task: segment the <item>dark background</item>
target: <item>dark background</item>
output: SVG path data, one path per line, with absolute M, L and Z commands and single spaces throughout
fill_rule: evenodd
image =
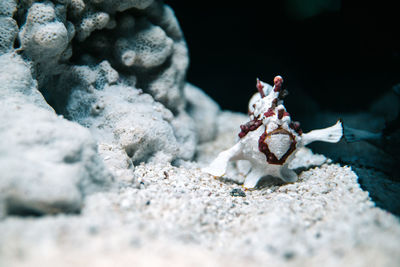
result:
M 256 92 L 255 83 L 256 77 L 271 84 L 275 75 L 280 74 L 284 79 L 284 86 L 291 92 L 285 102 L 289 111 L 302 117 L 311 104 L 303 99 L 311 98 L 318 104 L 314 108 L 339 112 L 354 112 L 366 110 L 371 103 L 395 84 L 400 82 L 400 40 L 398 23 L 399 9 L 390 2 L 380 1 L 297 0 L 263 1 L 242 1 L 175 1 L 164 1 L 173 8 L 184 33 L 190 53 L 190 65 L 187 75 L 187 80 L 205 91 L 220 104 L 223 109 L 246 112 L 249 98 Z
M 189 1 L 169 1 L 165 2 L 172 6 L 183 30 L 189 49 L 191 63 L 187 75 L 188 81 L 198 86 L 216 100 L 222 108 L 246 113 L 249 98 L 256 92 L 256 77 L 271 84 L 275 75 L 280 74 L 284 79 L 284 85 L 289 91 L 289 96 L 285 100 L 285 105 L 293 120 L 300 121 L 304 131 L 331 126 L 339 118 L 343 118 L 345 125 L 367 129 L 377 132 L 382 129 L 367 119 L 373 117 L 369 107 L 376 100 L 391 90 L 394 85 L 400 83 L 400 8 L 388 1 L 292 0 L 230 1 L 226 3 L 217 0 Z M 397 186 L 389 188 L 393 180 L 399 180 L 397 155 L 382 154 L 381 150 L 365 142 L 348 144 L 342 140 L 339 144 L 315 143 L 310 146 L 314 152 L 321 153 L 345 165 L 351 165 L 353 170 L 357 173 L 361 187 L 369 192 L 376 205 L 399 216 L 400 212 L 398 204 L 400 194 Z M 389 146 L 394 146 L 399 143 L 393 139 Z M 386 155 L 381 158 L 377 155 Z

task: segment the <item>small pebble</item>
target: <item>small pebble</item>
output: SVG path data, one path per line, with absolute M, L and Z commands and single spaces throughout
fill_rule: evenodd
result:
M 244 191 L 243 190 L 239 188 L 234 188 L 236 189 L 233 189 L 230 193 L 231 196 L 235 196 L 236 198 L 238 196 L 242 197 L 246 197 L 246 195 Z

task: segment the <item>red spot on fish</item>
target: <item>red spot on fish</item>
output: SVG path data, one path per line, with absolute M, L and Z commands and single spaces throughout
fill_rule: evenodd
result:
M 280 121 L 283 117 L 285 110 L 283 109 L 279 109 L 278 112 L 278 118 Z
M 275 115 L 275 113 L 273 109 L 271 108 L 269 108 L 267 112 L 264 113 L 265 118 L 266 117 L 270 117 Z
M 237 135 L 241 138 L 242 138 L 247 135 L 247 134 L 249 131 L 253 131 L 257 129 L 258 129 L 258 127 L 262 125 L 262 121 L 260 120 L 255 119 L 253 120 L 246 123 L 247 124 L 240 125 L 241 132 Z
M 257 77 L 257 81 L 256 86 L 261 96 L 261 98 L 264 98 L 265 96 L 263 89 L 264 87 L 261 83 L 261 82 Z
M 277 92 L 281 90 L 282 86 L 283 80 L 281 76 L 276 76 L 274 79 L 274 92 Z
M 271 108 L 274 109 L 277 107 L 278 100 L 276 97 L 272 102 Z
M 302 133 L 303 133 L 301 128 L 300 127 L 300 122 L 296 121 L 292 122 L 289 125 L 290 128 L 294 130 L 297 134 L 302 135 Z

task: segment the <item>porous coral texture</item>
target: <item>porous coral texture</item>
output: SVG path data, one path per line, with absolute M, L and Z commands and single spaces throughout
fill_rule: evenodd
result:
M 9 214 L 37 214 L 65 212 L 79 212 L 83 204 L 83 199 L 87 194 L 95 191 L 102 190 L 110 185 L 112 177 L 106 169 L 97 153 L 96 143 L 91 136 L 89 131 L 80 125 L 66 120 L 56 115 L 54 111 L 45 101 L 43 97 L 37 89 L 37 84 L 32 78 L 28 65 L 17 55 L 4 54 L 0 59 L 0 168 L 2 172 L 0 182 L 0 206 L 4 207 L 0 210 L 0 217 Z
M 19 202 L 20 210 L 36 213 L 79 211 L 90 183 L 80 182 L 86 179 L 90 181 L 96 176 L 106 184 L 110 180 L 109 171 L 116 180 L 130 181 L 134 180 L 133 167 L 143 162 L 159 162 L 181 164 L 194 158 L 198 142 L 205 140 L 203 136 L 199 139 L 197 128 L 215 123 L 216 118 L 208 116 L 209 120 L 196 123 L 186 107 L 186 100 L 183 90 L 186 85 L 185 76 L 188 61 L 187 48 L 178 23 L 171 8 L 158 1 L 146 0 L 114 1 L 110 0 L 96 1 L 69 0 L 65 1 L 22 1 L 6 0 L 0 2 L 0 52 L 3 71 L 1 73 L 4 101 L 20 103 L 22 109 L 17 109 L 14 124 L 3 127 L 3 136 L 10 136 L 12 130 L 21 131 L 26 126 L 18 125 L 31 116 L 33 134 L 49 141 L 40 143 L 40 150 L 31 149 L 29 153 L 38 153 L 43 150 L 42 157 L 38 157 L 37 167 L 54 164 L 62 169 L 64 165 L 73 166 L 80 174 L 64 171 L 62 176 L 55 173 L 52 168 L 42 168 L 39 173 L 24 171 L 17 183 L 28 185 L 30 181 L 37 181 L 37 195 L 42 194 L 44 208 L 34 207 L 26 201 L 18 200 L 22 194 L 12 202 L 8 196 L 0 198 L 3 213 L 8 214 L 8 203 Z M 79 190 L 65 190 L 72 193 L 76 191 L 75 204 L 66 204 L 69 200 L 58 200 L 48 197 L 49 201 L 58 203 L 54 209 L 47 208 L 45 182 L 53 176 L 73 187 L 78 186 Z M 48 156 L 47 152 L 65 154 L 72 149 L 77 153 L 70 162 Z M 29 160 L 21 160 L 27 153 L 10 153 L 10 158 L 32 167 Z M 19 147 L 29 135 L 18 135 L 15 146 Z M 216 106 L 208 96 L 203 95 L 202 103 Z M 196 109 L 196 116 L 200 116 L 206 110 Z M 72 141 L 72 132 L 76 132 L 76 141 Z M 1 118 L 11 120 L 10 114 Z M 35 146 L 34 141 L 25 144 Z M 12 150 L 9 145 L 5 151 Z M 70 149 L 66 144 L 71 141 Z M 98 167 L 89 167 L 92 163 Z M 86 172 L 81 169 L 91 169 Z

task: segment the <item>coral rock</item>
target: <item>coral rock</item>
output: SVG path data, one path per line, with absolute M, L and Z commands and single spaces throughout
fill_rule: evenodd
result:
M 89 131 L 82 126 L 59 117 L 54 112 L 46 103 L 36 87 L 37 85 L 32 78 L 27 64 L 18 56 L 7 54 L 0 57 L 0 82 L 1 86 L 0 109 L 1 116 L 0 139 L 0 167 L 3 171 L 0 187 L 1 197 L 0 204 L 7 214 L 36 214 L 80 211 L 84 197 L 89 193 L 102 189 L 110 183 L 111 177 L 104 167 L 97 153 L 97 146 Z

